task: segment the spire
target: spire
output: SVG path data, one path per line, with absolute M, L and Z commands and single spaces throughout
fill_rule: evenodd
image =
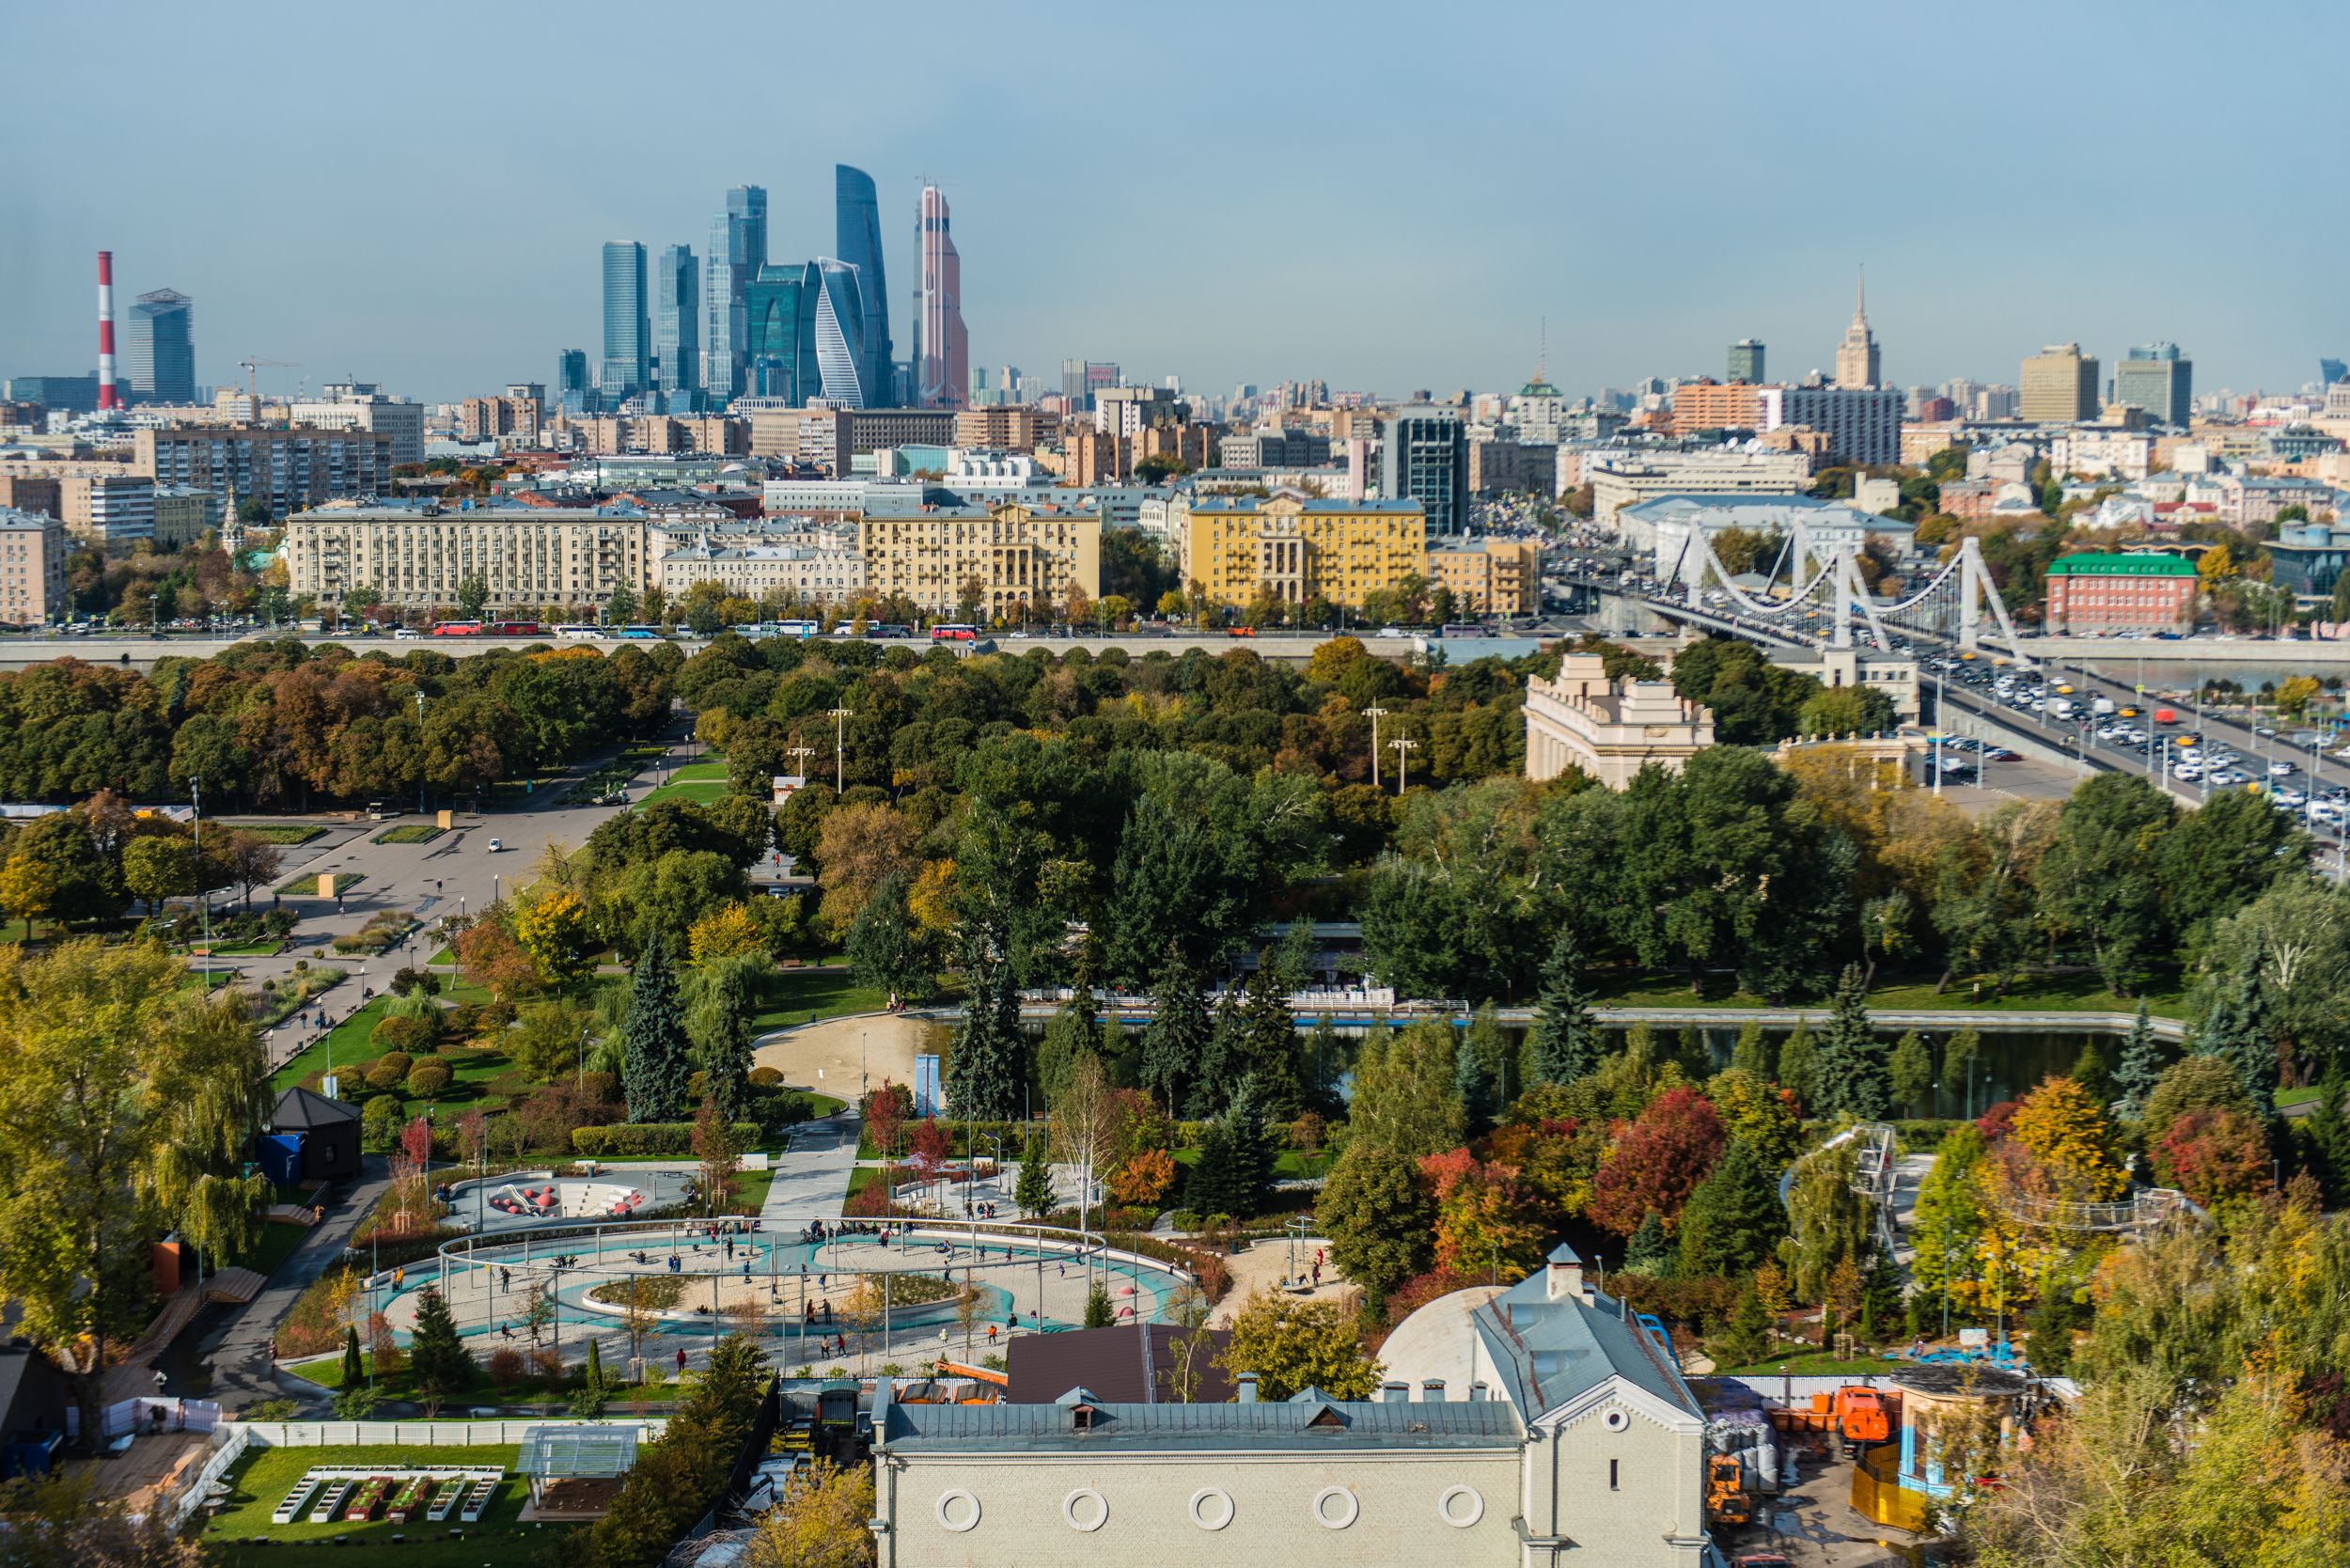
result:
M 1865 263 L 1859 265 L 1855 321 L 1865 323 Z
M 1538 339 L 1538 362 L 1536 382 L 1546 382 L 1546 314 L 1540 318 L 1540 332 Z

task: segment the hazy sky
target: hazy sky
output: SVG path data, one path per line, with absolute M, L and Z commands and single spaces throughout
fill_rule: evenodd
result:
M 893 337 L 906 353 L 916 196 L 926 175 L 949 194 L 974 361 L 1057 377 L 1062 357 L 1115 359 L 1136 380 L 1176 373 L 1194 390 L 1321 375 L 1335 388 L 1512 387 L 1532 370 L 1539 321 L 1548 316 L 1550 376 L 1572 393 L 1654 374 L 1721 374 L 1728 341 L 1760 336 L 1778 377 L 1831 365 L 1861 260 L 1889 381 L 2015 380 L 2017 360 L 2044 342 L 2076 338 L 2111 363 L 2130 343 L 2168 337 L 2196 359 L 2198 388 L 2290 388 L 2314 379 L 2320 353 L 2350 356 L 2350 125 L 2339 109 L 2350 7 L 2283 0 L 2239 18 L 2201 5 L 2014 4 L 1332 5 L 728 4 L 83 4 L 0 0 L 12 145 L 0 187 L 0 375 L 86 371 L 94 365 L 94 251 L 114 249 L 118 305 L 164 285 L 195 296 L 198 379 L 228 383 L 244 355 L 302 362 L 261 382 L 281 391 L 350 374 L 433 400 L 554 376 L 558 349 L 600 347 L 599 244 L 609 238 L 704 246 L 726 186 L 765 184 L 774 259 L 832 251 L 832 165 L 860 165 L 882 187 Z

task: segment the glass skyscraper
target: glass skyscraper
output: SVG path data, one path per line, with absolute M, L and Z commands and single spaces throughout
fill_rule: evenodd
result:
M 1467 489 L 1465 431 L 1456 411 L 1429 405 L 1404 406 L 1383 424 L 1380 483 L 1382 498 L 1392 500 L 1418 499 L 1424 508 L 1428 531 L 1433 535 L 1459 533 L 1465 527 Z
M 2154 419 L 2184 430 L 2190 423 L 2192 404 L 2192 363 L 2176 345 L 2166 340 L 2133 347 L 2115 368 L 2113 401 L 2140 408 Z
M 607 405 L 644 391 L 650 382 L 650 345 L 648 314 L 647 252 L 641 243 L 606 243 L 603 247 L 603 360 L 599 384 Z
M 834 259 L 819 259 L 794 267 L 763 266 L 748 291 L 746 310 L 750 389 L 760 396 L 783 399 L 796 407 L 820 398 L 842 407 L 877 407 L 862 379 L 857 347 L 863 338 L 866 318 L 861 282 L 854 268 Z
M 663 391 L 684 397 L 689 406 L 701 386 L 699 318 L 700 278 L 697 259 L 689 246 L 672 245 L 662 250 L 654 275 L 653 352 L 658 363 L 658 381 Z
M 186 404 L 195 400 L 196 389 L 193 352 L 191 297 L 166 288 L 139 296 L 131 309 L 123 368 L 130 389 L 140 401 Z
M 859 365 L 858 381 L 866 395 L 866 406 L 889 406 L 899 402 L 894 384 L 896 373 L 886 311 L 886 288 L 878 198 L 874 181 L 861 170 L 843 165 L 836 166 L 836 257 L 856 271 L 863 306 L 861 337 L 854 346 Z
M 706 349 L 702 378 L 713 400 L 722 400 L 746 390 L 748 291 L 766 262 L 767 192 L 761 187 L 745 185 L 728 191 L 726 211 L 713 220 L 705 271 L 703 315 Z

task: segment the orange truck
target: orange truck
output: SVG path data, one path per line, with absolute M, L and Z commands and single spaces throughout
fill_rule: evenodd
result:
M 1784 1433 L 1818 1433 L 1832 1439 L 1841 1454 L 1848 1457 L 1864 1447 L 1890 1440 L 1898 1419 L 1898 1398 L 1862 1385 L 1846 1385 L 1834 1391 L 1812 1394 L 1810 1410 L 1791 1409 L 1771 1411 L 1773 1424 Z

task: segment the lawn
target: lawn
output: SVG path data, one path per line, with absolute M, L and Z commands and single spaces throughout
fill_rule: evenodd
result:
M 328 829 L 321 824 L 272 823 L 216 823 L 237 833 L 248 835 L 269 843 L 283 846 L 296 846 L 309 842 L 324 834 Z
M 297 876 L 279 886 L 276 891 L 283 896 L 318 896 L 318 887 L 322 876 L 329 873 L 320 873 Z M 340 897 L 365 881 L 363 873 L 347 871 L 334 873 L 334 896 Z
M 682 799 L 697 805 L 708 805 L 724 796 L 728 791 L 728 764 L 722 760 L 703 760 L 684 764 L 670 770 L 668 782 L 655 789 L 641 804 L 649 806 L 655 800 Z
M 273 1076 L 273 1088 L 277 1093 L 295 1086 L 313 1074 L 323 1072 L 331 1059 L 341 1063 L 346 1069 L 355 1062 L 381 1055 L 368 1043 L 371 1032 L 384 1016 L 391 997 L 380 995 L 332 1028 L 322 1041 L 316 1042 Z
M 500 1338 L 473 1337 L 467 1341 L 476 1359 L 476 1375 L 468 1389 L 444 1402 L 446 1408 L 501 1405 L 567 1406 L 578 1382 L 568 1372 L 558 1387 L 534 1376 L 502 1388 L 482 1369 L 497 1348 L 511 1348 L 526 1356 L 532 1349 L 525 1328 L 517 1321 L 511 1343 Z M 343 1389 L 342 1353 L 338 1350 L 289 1365 L 297 1374 L 333 1392 Z M 417 1401 L 412 1364 L 404 1356 L 395 1371 L 378 1382 L 379 1392 L 389 1401 Z M 375 1372 L 373 1354 L 362 1352 L 362 1385 Z M 552 1346 L 552 1338 L 541 1341 Z
M 1296 1150 L 1282 1150 L 1276 1152 L 1273 1174 L 1276 1179 L 1308 1179 L 1325 1175 L 1332 1157 L 1326 1152 L 1312 1156 Z M 1171 1157 L 1178 1166 L 1187 1168 L 1197 1165 L 1200 1152 L 1197 1147 L 1173 1151 Z
M 2142 997 L 2123 998 L 2105 989 L 2092 974 L 2018 977 L 2004 996 L 1994 996 L 1992 980 L 1984 980 L 1979 996 L 1969 977 L 1958 978 L 1937 994 L 1933 980 L 1888 977 L 1869 992 L 1868 1005 L 1877 1011 L 2101 1011 L 2133 1014 L 2142 999 L 2154 1016 L 2185 1017 L 2187 1011 L 2186 995 L 2173 983 L 2157 986 Z M 1693 994 L 1687 981 L 1649 972 L 1593 974 L 1594 1004 L 1605 1007 L 1758 1009 L 1783 1005 L 1730 987 L 1726 979 L 1709 980 L 1702 995 Z M 1825 1000 L 1803 1005 L 1824 1009 Z
M 280 951 L 284 945 L 281 941 L 263 939 L 224 944 L 214 944 L 210 951 L 216 957 L 271 956 Z
M 297 1249 L 310 1231 L 304 1226 L 266 1221 L 262 1227 L 260 1239 L 252 1256 L 239 1261 L 242 1264 L 266 1277 Z
M 395 826 L 374 836 L 370 841 L 375 844 L 418 844 L 430 842 L 441 836 L 445 830 L 431 823 L 412 823 Z
M 528 1497 L 527 1482 L 510 1472 L 480 1523 L 469 1526 L 417 1521 L 400 1526 L 388 1522 L 309 1524 L 306 1513 L 291 1525 L 274 1525 L 271 1514 L 300 1477 L 314 1464 L 358 1467 L 440 1465 L 499 1466 L 511 1472 L 519 1456 L 517 1447 L 421 1447 L 405 1445 L 342 1448 L 277 1448 L 258 1450 L 232 1474 L 230 1505 L 204 1526 L 201 1539 L 215 1561 L 227 1565 L 267 1563 L 297 1568 L 306 1563 L 345 1561 L 350 1546 L 390 1545 L 395 1535 L 404 1536 L 396 1559 L 407 1568 L 472 1568 L 485 1560 L 510 1561 L 538 1560 L 550 1530 L 576 1531 L 577 1526 L 521 1526 L 518 1516 Z M 244 1544 L 260 1536 L 269 1539 L 266 1548 Z
M 768 1030 L 806 1024 L 822 1018 L 882 1011 L 887 1004 L 886 992 L 856 984 L 846 973 L 800 969 L 776 971 L 768 981 L 762 1007 L 752 1020 L 754 1030 Z

